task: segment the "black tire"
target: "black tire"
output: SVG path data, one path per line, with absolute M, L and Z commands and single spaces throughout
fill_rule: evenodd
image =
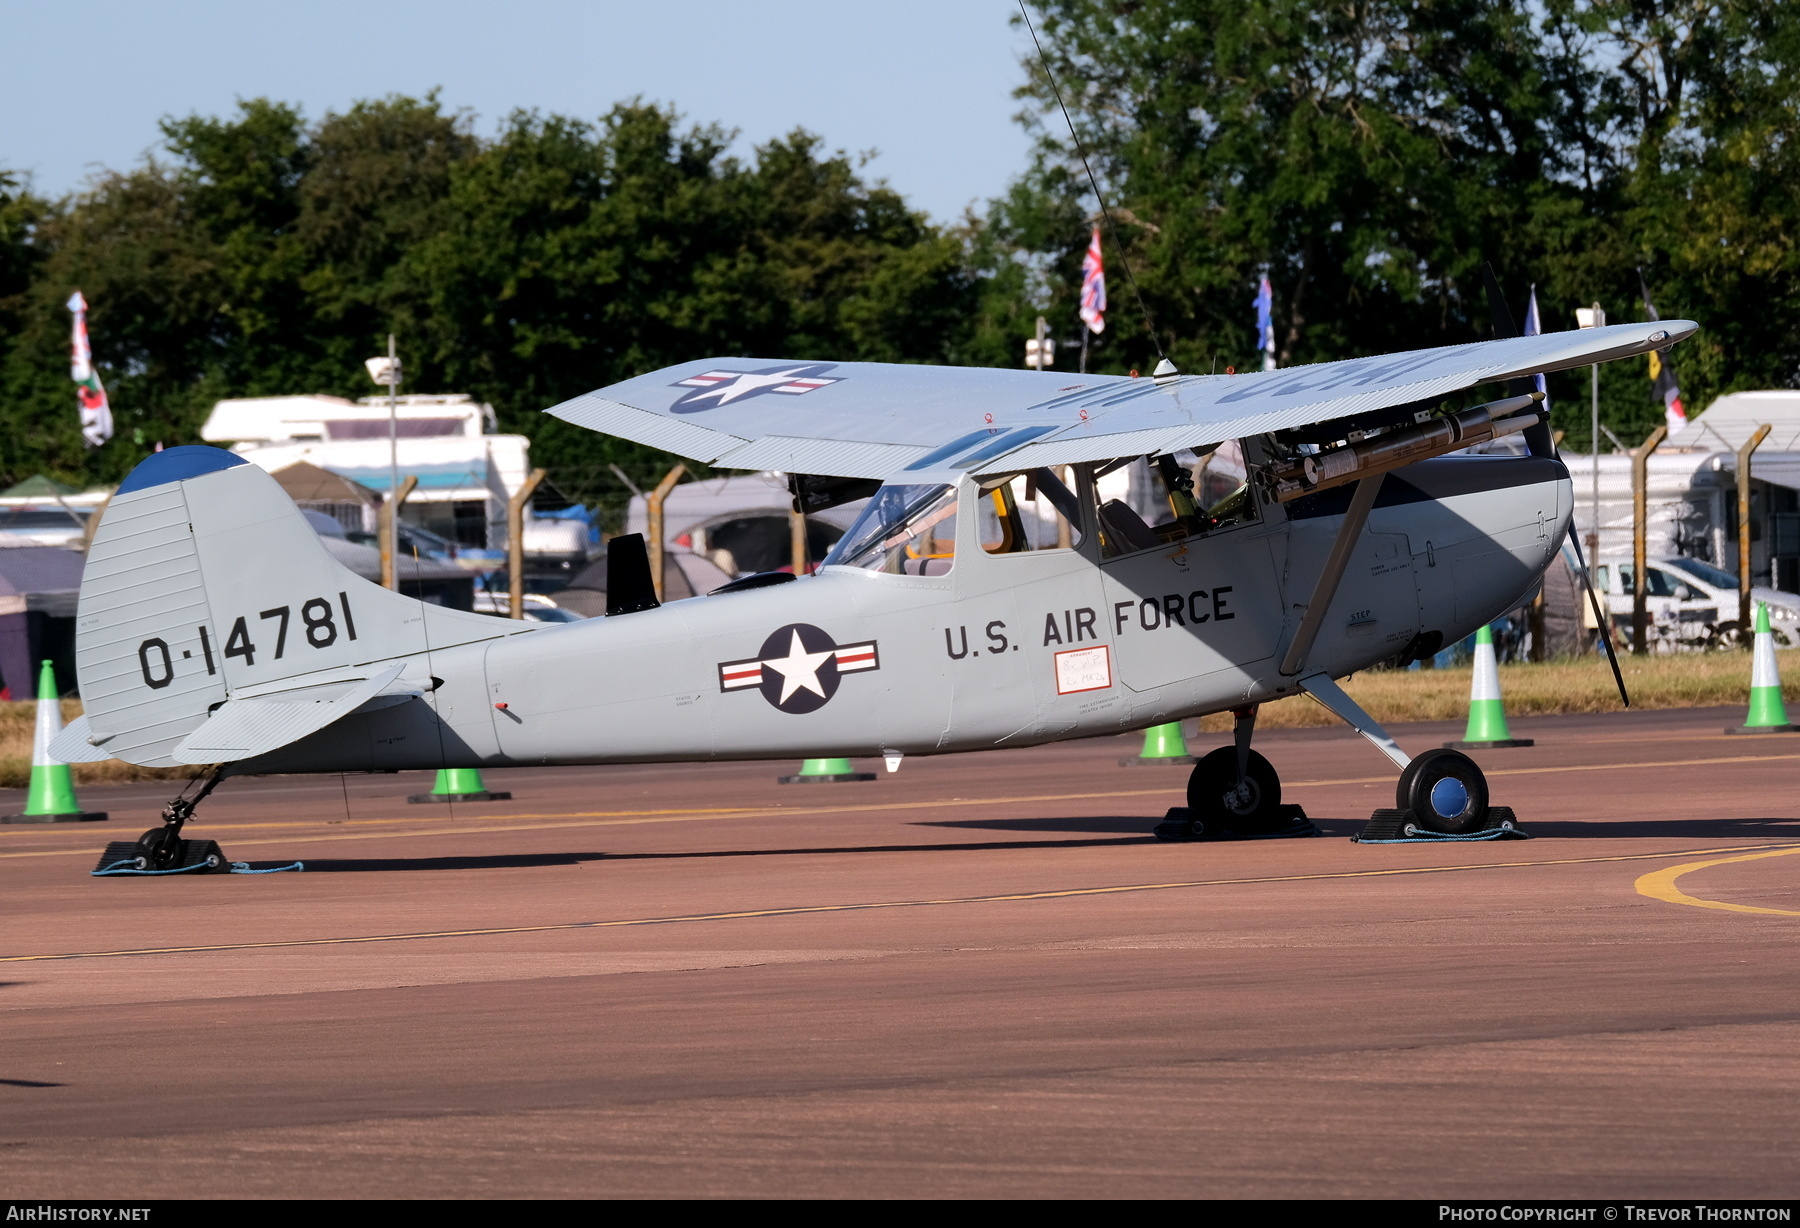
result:
M 1211 751 L 1195 764 L 1188 783 L 1187 796 L 1196 835 L 1208 828 L 1253 832 L 1275 830 L 1282 822 L 1280 780 L 1271 764 L 1257 752 L 1249 752 L 1243 795 L 1238 794 L 1237 751 L 1233 746 Z
M 1485 829 L 1489 807 L 1489 794 L 1484 775 L 1472 759 L 1453 749 L 1434 749 L 1414 759 L 1402 776 L 1400 808 L 1408 812 L 1412 820 L 1431 830 L 1447 834 L 1466 834 Z
M 1433 750 L 1412 759 L 1402 771 L 1397 781 L 1395 808 L 1404 811 L 1408 809 L 1410 792 L 1412 783 L 1424 761 L 1438 751 Z

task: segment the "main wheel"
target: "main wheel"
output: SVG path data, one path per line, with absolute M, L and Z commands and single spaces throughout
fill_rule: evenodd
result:
M 1189 807 L 1197 829 L 1202 825 L 1247 832 L 1272 831 L 1280 824 L 1280 780 L 1271 764 L 1258 752 L 1250 751 L 1244 781 L 1238 781 L 1237 752 L 1233 746 L 1211 751 L 1197 762 L 1190 776 L 1187 792 Z
M 1471 758 L 1453 749 L 1434 749 L 1414 759 L 1402 774 L 1397 790 L 1397 805 L 1428 829 L 1448 834 L 1466 834 L 1484 829 L 1488 814 L 1489 794 L 1484 775 Z

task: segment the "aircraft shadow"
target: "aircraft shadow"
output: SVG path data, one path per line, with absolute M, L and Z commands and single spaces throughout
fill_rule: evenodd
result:
M 338 873 L 542 868 L 546 867 L 575 865 L 609 858 L 608 853 L 578 853 L 501 854 L 474 856 L 446 856 L 419 858 L 304 859 L 305 872 Z
M 1029 839 L 682 851 L 631 853 L 577 852 L 411 858 L 305 859 L 307 873 L 366 873 L 547 868 L 601 861 L 680 860 L 752 857 L 824 856 L 905 852 L 969 852 L 1044 849 L 1066 849 L 1155 842 L 1151 830 L 1158 818 L 1140 815 L 954 820 L 917 823 L 913 826 L 969 831 L 1060 833 L 1100 838 Z M 1652 837 L 1718 840 L 1766 838 L 1800 839 L 1800 819 L 1746 818 L 1713 820 L 1665 819 L 1579 821 L 1522 821 L 1521 826 L 1534 837 L 1591 839 Z M 1360 831 L 1366 820 L 1358 818 L 1314 818 L 1314 822 L 1324 838 L 1346 838 Z
M 1767 838 L 1800 839 L 1800 818 L 1665 819 L 1535 820 L 1526 815 L 1520 817 L 1520 825 L 1531 837 L 1594 839 L 1663 838 L 1720 840 Z M 978 819 L 924 822 L 917 825 L 960 829 L 1033 832 L 1103 833 L 1148 835 L 1158 819 L 1141 816 L 1080 816 L 1049 818 Z M 1364 828 L 1367 818 L 1312 817 L 1322 836 L 1329 838 L 1349 838 Z
M 1161 821 L 1160 816 L 1085 816 L 1046 818 L 982 819 L 921 822 L 916 825 L 979 830 L 1090 833 L 1110 833 L 1151 837 L 1153 828 Z M 1365 819 L 1313 819 L 1322 835 L 1329 837 L 1347 837 L 1362 829 Z M 1029 845 L 1014 844 L 1006 847 L 1029 847 Z M 1116 843 L 1115 840 L 1091 843 Z
M 5 1086 L 29 1088 L 50 1088 L 66 1086 L 63 1083 L 9 1078 L 0 1078 L 0 1086 Z
M 597 861 L 668 860 L 836 855 L 911 852 L 986 851 L 1091 847 L 1153 841 L 1147 820 L 1132 820 L 1134 826 L 1118 829 L 1125 838 L 926 843 L 750 849 L 728 849 L 638 853 L 566 853 L 376 859 L 305 859 L 306 872 L 337 873 L 539 868 Z
M 1099 833 L 1148 836 L 1160 819 L 1140 816 L 1087 816 L 1043 818 L 982 819 L 927 821 L 917 822 L 914 826 L 970 830 L 1041 832 Z

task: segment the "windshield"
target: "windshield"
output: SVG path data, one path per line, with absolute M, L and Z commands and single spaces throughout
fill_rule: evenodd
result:
M 1714 587 L 1736 591 L 1739 583 L 1738 576 L 1710 564 L 1689 558 L 1676 560 L 1667 560 L 1668 564 Z
M 1658 597 L 1671 597 L 1676 595 L 1669 573 L 1654 565 L 1645 568 L 1645 591 L 1647 596 Z M 1624 593 L 1635 593 L 1635 572 L 1633 564 L 1621 564 L 1619 568 L 1620 578 Z
M 941 484 L 923 485 L 891 485 L 880 488 L 851 527 L 824 559 L 823 566 L 850 566 L 889 574 L 940 575 L 950 570 L 954 554 L 955 517 L 957 502 L 955 487 Z

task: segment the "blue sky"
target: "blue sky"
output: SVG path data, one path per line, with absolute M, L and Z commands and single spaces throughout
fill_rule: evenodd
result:
M 106 0 L 0 0 L 5 68 L 0 73 L 0 166 L 31 172 L 36 190 L 53 196 L 79 187 L 94 170 L 134 166 L 159 140 L 156 121 L 167 114 L 228 114 L 238 98 L 265 96 L 300 104 L 309 119 L 385 93 L 420 94 L 436 86 L 448 107 L 470 109 L 484 135 L 516 107 L 592 118 L 632 95 L 674 105 L 691 121 L 717 121 L 741 131 L 740 150 L 801 125 L 820 134 L 831 148 L 880 151 L 864 173 L 884 179 L 941 222 L 999 193 L 1024 166 L 1030 142 L 1013 118 L 1028 38 L 1009 24 L 1010 0 L 912 0 L 900 5 L 812 0 L 619 2 L 418 0 L 268 2 L 264 0 L 168 0 L 160 4 Z

